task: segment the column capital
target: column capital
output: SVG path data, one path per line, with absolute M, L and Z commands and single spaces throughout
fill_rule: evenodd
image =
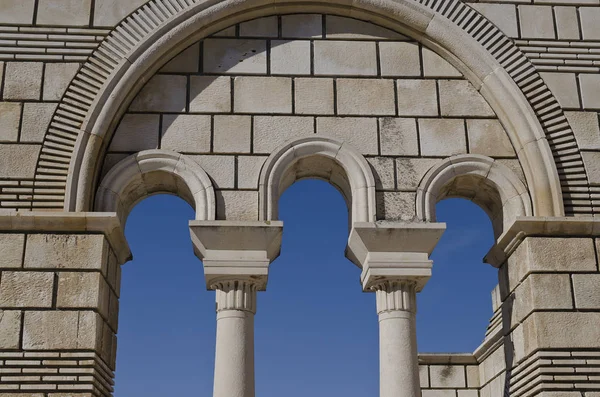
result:
M 362 268 L 361 279 L 364 291 L 369 291 L 373 287 L 385 281 L 392 281 L 411 280 L 415 282 L 416 291 L 420 291 L 431 276 L 432 262 L 429 257 L 447 227 L 444 223 L 404 223 L 382 222 L 354 223 L 351 231 L 346 251 L 346 255 L 353 263 Z
M 283 221 L 190 221 L 190 232 L 196 256 L 203 261 L 205 280 L 208 289 L 217 289 L 218 285 L 228 282 L 241 282 L 254 285 L 257 290 L 265 290 L 268 277 L 269 264 L 278 257 L 280 252 L 283 227 Z

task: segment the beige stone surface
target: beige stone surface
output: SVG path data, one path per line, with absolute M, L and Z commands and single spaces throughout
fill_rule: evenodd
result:
M 421 153 L 425 156 L 449 156 L 466 152 L 466 141 L 464 121 L 459 119 L 419 119 L 418 123 L 419 125 Z
M 221 155 L 217 156 L 213 155 L 204 155 L 200 156 L 190 156 L 190 158 L 197 162 L 211 178 L 215 187 L 223 189 L 227 189 L 234 188 L 235 180 L 235 167 L 234 163 L 235 161 L 234 156 L 225 156 Z
M 145 3 L 148 0 L 129 0 L 125 1 L 119 0 L 95 0 L 94 15 L 94 26 L 114 26 L 125 17 L 132 12 Z
M 341 75 L 376 76 L 377 70 L 376 43 L 372 42 L 350 41 L 315 41 L 314 46 L 314 71 L 315 75 Z
M 5 24 L 32 24 L 34 15 L 35 5 L 35 0 L 2 0 L 0 3 L 0 23 Z
M 420 365 L 419 368 L 420 387 L 423 388 L 428 388 L 429 386 L 429 379 L 428 366 L 424 365 Z
M 574 73 L 564 73 L 542 72 L 540 75 L 548 86 L 561 106 L 568 108 L 579 108 L 579 97 Z
M 104 316 L 108 315 L 109 303 L 109 287 L 101 273 L 97 272 L 60 272 L 58 277 L 57 298 L 56 302 L 57 308 L 83 308 L 96 309 Z
M 597 287 L 600 285 L 600 273 L 595 274 L 576 274 L 572 275 L 575 301 L 575 307 L 578 309 L 600 309 L 600 288 Z
M 595 112 L 565 112 L 565 115 L 575 135 L 579 149 L 588 149 L 595 150 L 600 149 L 600 134 L 599 115 Z
M 468 4 L 477 10 L 508 36 L 514 38 L 518 38 L 517 14 L 515 5 L 511 4 L 476 3 Z
M 0 268 L 18 268 L 22 267 L 23 254 L 24 248 L 25 235 L 21 234 L 6 234 L 2 233 L 0 236 Z
M 43 140 L 58 104 L 54 103 L 38 103 L 28 102 L 23 104 L 23 115 L 20 142 L 37 142 L 41 143 Z
M 59 234 L 31 234 L 27 236 L 26 250 L 24 260 L 24 267 L 29 269 L 72 269 L 101 270 L 105 274 L 107 262 L 108 246 L 103 235 L 81 235 Z
M 101 334 L 101 321 L 96 313 L 83 311 L 25 311 L 23 333 L 23 348 L 35 350 L 56 350 L 79 349 L 96 349 L 98 338 Z
M 129 109 L 130 111 L 149 112 L 184 112 L 186 108 L 186 104 L 187 80 L 185 76 L 169 75 L 154 75 L 133 101 Z
M 441 160 L 435 159 L 411 158 L 398 158 L 396 161 L 398 184 L 397 188 L 400 190 L 409 190 L 416 191 L 420 182 L 425 175 L 434 165 Z
M 4 99 L 17 100 L 36 100 L 40 99 L 42 81 L 43 63 L 39 62 L 7 62 L 5 68 L 5 77 L 3 95 Z
M 420 76 L 421 72 L 421 68 L 419 50 L 419 46 L 413 42 L 380 42 L 379 45 L 381 76 Z
M 34 175 L 36 164 L 40 149 L 39 145 L 0 144 L 0 176 L 12 178 L 32 178 Z
M 600 19 L 600 8 L 594 7 L 580 7 L 579 11 L 581 22 L 581 27 L 583 34 L 583 39 L 588 40 L 600 40 L 600 27 L 598 23 Z
M 204 41 L 203 67 L 205 73 L 234 73 L 265 74 L 267 70 L 267 61 L 266 40 L 240 39 L 214 39 L 208 39 Z
M 277 75 L 310 75 L 311 71 L 311 45 L 309 40 L 294 40 L 290 41 L 284 40 L 271 40 L 271 52 L 270 56 L 271 64 L 271 73 Z
M 600 185 L 600 152 L 591 152 L 583 151 L 581 153 L 587 174 L 589 183 L 593 185 Z
M 22 316 L 22 312 L 20 311 L 0 310 L 0 349 L 18 349 L 20 337 Z
M 88 26 L 90 21 L 91 4 L 91 0 L 38 0 L 37 19 L 37 24 L 45 25 Z
M 296 14 L 294 15 L 285 15 L 281 17 L 282 21 L 282 36 L 285 38 L 318 38 L 322 37 L 322 21 L 323 17 L 318 14 Z
M 295 108 L 295 113 L 300 114 L 312 114 L 321 115 L 334 113 L 334 98 L 333 79 L 325 78 L 296 78 L 294 82 Z
M 600 109 L 600 74 L 580 74 L 579 79 L 581 88 L 581 92 L 582 104 L 584 108 L 589 109 Z
M 480 387 L 481 386 L 480 379 L 479 367 L 475 365 L 470 365 L 465 367 L 466 373 L 467 383 L 467 387 L 472 388 Z
M 429 369 L 430 373 L 431 388 L 462 388 L 466 387 L 465 380 L 465 370 L 463 365 L 431 365 Z
M 258 189 L 259 176 L 262 168 L 268 156 L 238 156 L 238 188 L 243 189 Z
M 467 126 L 469 146 L 469 153 L 481 154 L 493 157 L 512 157 L 516 156 L 515 152 L 508 136 L 504 129 L 498 120 L 480 119 L 471 119 L 467 121 Z
M 423 72 L 425 77 L 461 77 L 462 75 L 456 68 L 443 58 L 436 53 L 429 49 L 425 47 L 422 48 L 423 68 Z
M 161 69 L 161 73 L 196 73 L 199 71 L 200 59 L 200 47 L 199 43 L 195 43 L 173 58 Z
M 291 113 L 292 107 L 292 86 L 290 78 L 282 77 L 264 77 L 243 76 L 234 78 L 234 111 L 244 113 L 268 113 L 272 114 L 283 113 Z M 256 98 L 262 98 L 258 102 Z
M 13 102 L 0 102 L 0 141 L 9 142 L 16 142 L 19 135 L 20 119 L 21 121 L 22 104 Z
M 211 116 L 207 115 L 167 115 L 163 116 L 162 124 L 161 143 L 161 148 L 164 149 L 187 153 L 205 153 L 210 152 L 211 136 Z
M 406 39 L 406 37 L 398 33 L 371 23 L 355 19 L 330 15 L 326 15 L 326 37 L 329 39 L 400 39 L 398 40 Z
M 212 35 L 212 36 L 217 37 L 235 37 L 236 35 L 236 26 L 238 25 L 233 25 L 218 32 Z
M 397 93 L 398 111 L 400 116 L 438 116 L 438 108 L 436 84 L 435 80 L 410 80 L 406 79 L 397 81 Z
M 269 16 L 271 17 L 266 17 L 254 19 L 250 21 L 241 23 L 240 26 L 240 36 L 245 37 L 278 37 L 278 18 L 275 16 Z
M 424 389 L 426 390 L 422 390 L 422 397 L 456 397 L 456 392 L 453 390 L 448 390 L 440 389 L 436 390 Z
M 415 194 L 408 192 L 378 192 L 376 197 L 377 203 L 377 219 L 405 221 L 413 221 L 415 217 Z
M 284 116 L 256 116 L 254 119 L 254 153 L 270 153 L 282 146 L 287 142 L 293 139 L 314 134 L 314 119 L 310 117 Z
M 395 115 L 395 104 L 394 81 L 386 79 L 337 79 L 337 109 L 339 115 Z
M 150 149 L 155 149 L 158 147 L 159 133 L 159 115 L 151 114 L 126 114 L 121 121 L 114 135 L 109 147 L 109 151 L 114 151 L 135 152 Z
M 381 155 L 404 155 L 417 156 L 419 153 L 419 146 L 417 130 L 417 124 L 416 119 L 408 118 L 399 118 L 385 117 L 379 119 Z
M 247 221 L 253 221 L 258 219 L 258 191 L 216 191 L 217 209 L 217 219 L 221 219 Z
M 48 272 L 5 271 L 3 271 L 0 286 L 0 307 L 9 308 L 48 308 L 52 306 L 52 302 L 54 281 L 54 273 Z
M 463 80 L 441 80 L 439 83 L 440 96 L 441 116 L 482 116 L 484 117 L 495 116 L 494 112 L 486 101 L 473 86 L 469 81 Z
M 554 8 L 558 38 L 560 40 L 576 40 L 580 39 L 579 24 L 576 7 L 564 6 L 556 6 Z
M 388 158 L 369 158 L 368 161 L 371 167 L 375 180 L 376 185 L 376 189 L 381 190 L 391 190 L 395 189 L 395 182 L 394 167 L 395 169 L 394 159 Z
M 231 111 L 231 78 L 226 76 L 191 76 L 190 81 L 190 103 L 189 107 L 191 112 L 227 112 Z
M 530 274 L 517 289 L 515 292 L 515 299 L 512 310 L 513 314 L 512 324 L 520 322 L 533 311 L 541 310 L 564 309 L 573 309 L 573 304 L 571 284 L 570 278 L 568 274 Z
M 555 35 L 552 8 L 551 6 L 531 5 L 520 5 L 518 6 L 521 31 L 521 37 L 535 39 L 554 39 Z
M 249 153 L 251 150 L 251 140 L 252 118 L 249 116 L 227 115 L 216 115 L 214 118 L 214 152 L 219 153 Z
M 317 120 L 317 134 L 333 137 L 338 140 L 349 144 L 362 154 L 378 154 L 377 129 L 377 118 L 371 118 L 335 117 L 319 117 Z

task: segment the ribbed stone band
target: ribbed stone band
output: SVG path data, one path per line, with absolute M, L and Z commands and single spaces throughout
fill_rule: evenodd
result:
M 247 280 L 230 280 L 216 283 L 210 287 L 216 291 L 216 311 L 218 312 L 226 310 L 235 310 L 246 311 L 256 313 L 256 295 L 257 287 L 255 283 Z
M 370 288 L 376 292 L 376 296 L 377 310 L 378 314 L 391 311 L 407 311 L 412 313 L 416 313 L 416 282 L 411 280 L 388 280 L 374 286 Z

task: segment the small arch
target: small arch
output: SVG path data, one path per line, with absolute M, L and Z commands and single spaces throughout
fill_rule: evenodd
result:
M 192 206 L 195 210 L 197 220 L 215 220 L 215 195 L 212 183 L 205 171 L 196 163 L 184 155 L 164 150 L 147 150 L 135 154 L 124 159 L 114 166 L 104 178 L 99 187 L 96 195 L 95 210 L 105 212 L 116 212 L 123 224 L 131 210 L 138 202 L 149 196 L 161 193 L 167 193 L 174 194 L 182 198 Z
M 368 163 L 360 153 L 348 145 L 327 137 L 312 137 L 298 139 L 290 142 L 271 154 L 262 168 L 259 183 L 259 220 L 278 220 L 278 202 L 281 195 L 291 184 L 298 180 L 309 178 L 321 179 L 329 182 L 340 191 L 347 203 L 351 216 L 351 222 L 373 222 L 376 218 L 375 181 Z
M 417 217 L 422 221 L 431 222 L 436 222 L 436 203 L 446 198 L 456 197 L 468 199 L 479 205 L 489 216 L 492 221 L 495 237 L 498 238 L 513 218 L 520 216 L 533 216 L 531 201 L 527 187 L 509 168 L 489 157 L 480 155 L 470 154 L 450 157 L 431 169 L 422 180 L 417 191 L 416 206 Z

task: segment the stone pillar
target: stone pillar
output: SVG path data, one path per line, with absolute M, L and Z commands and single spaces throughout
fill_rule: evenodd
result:
M 348 258 L 362 268 L 361 280 L 365 291 L 376 291 L 377 312 L 379 317 L 380 340 L 380 397 L 421 397 L 416 337 L 416 293 L 422 289 L 431 275 L 432 261 L 428 258 L 445 229 L 445 224 L 435 223 L 413 224 L 389 223 L 382 224 L 372 223 L 355 223 L 350 235 L 347 253 Z
M 269 265 L 279 255 L 281 243 L 283 223 L 276 221 L 266 222 L 190 221 L 190 229 L 196 255 L 203 261 L 204 270 L 207 288 L 216 291 L 217 332 L 213 397 L 255 397 L 254 363 L 254 316 L 256 312 L 256 292 L 266 290 Z

